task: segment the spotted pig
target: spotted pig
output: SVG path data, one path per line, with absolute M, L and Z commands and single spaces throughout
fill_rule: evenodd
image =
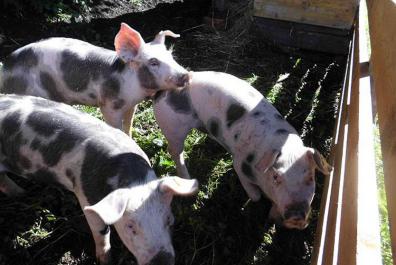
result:
M 176 164 L 179 177 L 190 178 L 183 156 L 183 147 L 186 136 L 192 128 L 198 128 L 206 132 L 232 154 L 234 168 L 241 182 L 249 197 L 254 201 L 258 201 L 261 195 L 260 189 L 273 203 L 271 217 L 280 219 L 286 227 L 291 228 L 304 229 L 307 225 L 311 202 L 314 195 L 315 185 L 315 168 L 327 175 L 331 171 L 331 167 L 317 150 L 305 146 L 296 131 L 260 93 L 246 82 L 228 74 L 215 72 L 193 72 L 190 85 L 179 91 L 168 91 L 157 95 L 154 106 L 156 119 L 169 144 L 168 149 Z
M 110 241 L 110 232 L 109 225 L 114 225 L 117 232 L 123 243 L 135 256 L 139 265 L 174 265 L 174 253 L 169 230 L 173 220 L 170 205 L 174 195 L 190 195 L 197 191 L 197 181 L 171 177 L 157 178 L 146 155 L 133 140 L 121 131 L 106 124 L 65 104 L 59 103 L 36 97 L 13 95 L 1 95 L 0 100 L 0 190 L 9 195 L 19 194 L 24 191 L 5 174 L 9 172 L 37 181 L 59 183 L 75 194 L 84 212 L 94 238 L 96 249 L 96 255 L 102 265 L 109 263 Z
M 13 52 L 4 62 L 4 70 L 2 80 L 0 80 L 0 92 L 38 96 L 69 104 L 80 104 L 94 106 L 99 106 L 107 123 L 128 133 L 136 104 L 159 90 L 173 89 L 184 86 L 189 80 L 189 73 L 174 60 L 171 53 L 164 44 L 165 36 L 179 37 L 175 34 L 168 30 L 160 32 L 151 43 L 145 43 L 140 34 L 123 22 L 119 31 L 115 38 L 115 51 L 101 48 L 79 40 L 68 38 L 52 38 L 27 45 Z

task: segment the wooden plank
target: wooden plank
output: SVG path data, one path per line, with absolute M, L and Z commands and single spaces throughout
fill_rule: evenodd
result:
M 336 54 L 347 54 L 350 40 L 350 33 L 348 30 L 344 30 L 319 26 L 271 19 L 258 17 L 255 17 L 254 22 L 259 35 L 276 45 L 288 46 L 324 52 Z
M 396 139 L 395 135 L 396 129 L 396 53 L 395 45 L 396 41 L 396 5 L 394 1 L 388 0 L 367 0 L 368 10 L 371 45 L 372 50 L 371 57 L 372 73 L 376 95 L 378 115 L 382 150 L 386 191 L 387 197 L 390 229 L 391 235 L 393 258 L 396 254 L 396 179 L 395 175 L 396 169 Z M 393 263 L 396 264 L 395 258 Z
M 351 45 L 346 69 L 344 83 L 342 91 L 336 128 L 333 140 L 333 145 L 330 157 L 330 161 L 334 167 L 334 169 L 329 179 L 327 190 L 325 185 L 325 192 L 322 198 L 321 207 L 321 213 L 315 238 L 315 245 L 311 261 L 311 265 L 331 264 L 335 264 L 336 258 L 335 254 L 338 250 L 338 237 L 340 209 L 340 196 L 342 196 L 342 183 L 345 170 L 346 156 L 346 142 L 348 134 L 348 127 L 347 123 L 348 115 L 348 110 L 347 101 L 349 96 L 352 80 L 352 73 L 351 60 L 353 56 L 353 41 Z
M 303 0 L 254 0 L 254 15 L 256 16 L 291 21 L 310 24 L 345 29 L 350 29 L 352 25 L 358 0 L 336 0 L 332 1 L 328 0 L 309 0 L 311 1 Z
M 357 234 L 357 254 L 356 258 L 357 264 L 362 265 L 382 265 L 380 230 L 380 222 L 377 189 L 377 179 L 375 165 L 374 138 L 373 132 L 374 124 L 372 112 L 372 98 L 368 64 L 369 58 L 369 50 L 367 30 L 368 26 L 367 13 L 367 9 L 364 0 L 362 0 L 359 9 L 359 62 L 360 66 L 359 97 L 359 125 L 358 168 L 359 175 L 358 184 L 358 211 Z

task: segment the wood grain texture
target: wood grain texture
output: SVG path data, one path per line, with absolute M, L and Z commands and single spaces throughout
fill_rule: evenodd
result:
M 358 0 L 280 0 L 254 0 L 254 12 L 255 16 L 291 21 L 316 25 L 339 28 L 342 29 L 350 29 L 352 25 L 358 3 Z
M 371 46 L 371 59 L 372 73 L 376 95 L 379 124 L 383 159 L 386 191 L 387 196 L 389 219 L 390 228 L 392 243 L 392 248 L 393 256 L 396 257 L 396 179 L 395 175 L 396 169 L 396 45 L 396 3 L 390 0 L 367 0 Z M 393 263 L 396 264 L 396 258 Z

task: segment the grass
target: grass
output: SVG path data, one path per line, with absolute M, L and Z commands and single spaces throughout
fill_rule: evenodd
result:
M 385 188 L 384 177 L 382 156 L 380 138 L 378 123 L 374 130 L 375 148 L 376 171 L 377 177 L 378 195 L 379 203 L 380 221 L 381 225 L 380 229 L 381 237 L 381 249 L 383 261 L 383 265 L 389 265 L 393 264 L 390 235 L 387 202 Z

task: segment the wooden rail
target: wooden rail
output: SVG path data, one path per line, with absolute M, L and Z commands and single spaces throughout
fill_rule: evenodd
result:
M 322 197 L 321 216 L 318 223 L 315 246 L 311 262 L 312 265 L 382 265 L 376 179 L 374 150 L 372 105 L 373 101 L 371 90 L 372 86 L 367 68 L 369 60 L 366 31 L 367 25 L 367 15 L 363 12 L 359 12 L 364 14 L 355 19 L 353 39 L 351 43 L 349 56 L 339 110 L 331 157 L 335 169 L 325 184 L 325 192 Z M 396 171 L 396 43 L 396 4 L 390 0 L 368 0 L 368 16 L 370 23 L 370 34 L 372 46 L 371 67 L 376 95 L 381 135 L 388 206 L 391 228 L 393 253 L 395 254 L 396 232 L 396 201 L 396 180 L 391 173 Z M 361 4 L 361 11 L 365 11 L 365 6 Z
M 256 16 L 268 18 L 284 20 L 315 25 L 344 29 L 350 29 L 353 21 L 358 0 L 254 0 L 254 15 Z

